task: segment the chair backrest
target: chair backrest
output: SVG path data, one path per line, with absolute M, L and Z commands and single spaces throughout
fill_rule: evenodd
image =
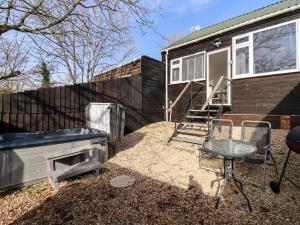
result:
M 233 124 L 232 120 L 222 119 L 212 119 L 210 123 L 210 138 L 215 140 L 226 139 L 232 138 L 232 134 Z
M 257 153 L 260 154 L 264 154 L 265 152 L 265 148 L 267 148 L 270 146 L 271 134 L 271 125 L 269 122 L 265 121 L 252 121 L 246 120 L 242 122 L 241 127 L 241 140 L 254 144 L 257 146 Z

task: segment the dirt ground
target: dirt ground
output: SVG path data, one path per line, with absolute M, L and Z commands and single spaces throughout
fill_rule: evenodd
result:
M 216 194 L 223 182 L 219 174 L 222 170 L 222 160 L 205 158 L 201 161 L 204 169 L 199 169 L 198 146 L 184 143 L 172 142 L 167 145 L 167 140 L 170 136 L 174 128 L 173 123 L 162 122 L 149 125 L 126 136 L 120 145 L 120 151 L 103 166 L 100 176 L 88 174 L 61 182 L 61 190 L 55 195 L 47 181 L 5 194 L 0 195 L 0 224 L 140 224 L 300 224 L 300 191 L 285 180 L 282 185 L 280 194 L 274 194 L 268 187 L 266 191 L 250 186 L 245 186 L 245 191 L 252 204 L 253 212 L 248 212 L 244 200 L 231 183 L 226 187 L 220 208 L 215 211 Z M 272 149 L 280 171 L 287 151 L 285 143 L 286 130 L 272 130 Z M 109 181 L 114 177 L 122 174 L 135 176 L 137 182 L 132 186 L 118 189 L 110 186 Z M 261 178 L 259 169 L 239 165 L 237 169 L 241 177 L 246 179 L 257 180 Z M 299 155 L 293 154 L 287 172 L 289 177 L 299 184 Z M 268 171 L 267 182 L 279 179 L 274 170 L 271 166 Z M 239 129 L 235 127 L 234 134 L 235 138 L 239 138 Z

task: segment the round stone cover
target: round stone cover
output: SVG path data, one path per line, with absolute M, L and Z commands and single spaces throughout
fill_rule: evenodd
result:
M 121 188 L 127 187 L 133 185 L 135 181 L 135 178 L 133 176 L 125 175 L 119 175 L 121 176 L 114 177 L 114 178 L 110 180 L 110 184 L 112 187 Z

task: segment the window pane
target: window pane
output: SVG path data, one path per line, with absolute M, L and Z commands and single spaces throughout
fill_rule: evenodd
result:
M 199 79 L 203 78 L 203 54 L 196 56 L 195 59 L 195 79 Z
M 175 68 L 173 69 L 172 70 L 172 81 L 179 81 L 179 68 Z
M 185 81 L 189 78 L 187 76 L 188 70 L 187 60 L 184 60 L 183 58 L 182 65 L 182 80 Z
M 178 65 L 180 62 L 180 60 L 176 60 L 172 62 L 172 65 Z
M 236 44 L 245 43 L 243 42 L 248 42 L 249 40 L 249 36 L 247 36 L 242 38 L 236 39 Z
M 193 80 L 194 78 L 194 72 L 195 68 L 193 67 L 195 67 L 194 62 L 194 57 L 191 57 L 187 59 L 188 63 L 188 78 L 189 80 Z
M 257 73 L 269 72 L 276 71 L 294 69 L 296 68 L 296 26 L 295 22 L 290 24 L 286 25 L 275 28 L 257 33 L 253 35 L 254 41 L 253 39 L 254 63 L 254 72 Z
M 236 50 L 236 75 L 245 74 L 249 73 L 249 47 L 244 47 Z
M 198 54 L 193 56 L 187 57 L 182 59 L 182 81 L 199 79 L 203 78 L 204 74 L 203 67 L 203 62 L 204 54 Z

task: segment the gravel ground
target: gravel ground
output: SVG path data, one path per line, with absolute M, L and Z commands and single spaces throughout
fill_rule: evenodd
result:
M 0 224 L 123 224 L 277 224 L 300 224 L 300 192 L 285 180 L 282 185 L 280 194 L 274 194 L 269 188 L 265 191 L 249 186 L 245 186 L 245 190 L 252 204 L 253 213 L 247 212 L 244 200 L 231 183 L 226 188 L 220 208 L 215 210 L 216 193 L 222 181 L 218 175 L 220 164 L 219 160 L 204 159 L 210 169 L 214 165 L 214 172 L 199 168 L 197 146 L 181 143 L 166 144 L 167 139 L 173 131 L 174 124 L 165 122 L 152 124 L 126 136 L 120 146 L 120 152 L 107 162 L 101 170 L 101 174 L 97 177 L 92 174 L 88 174 L 61 182 L 61 188 L 58 194 L 54 194 L 47 181 L 8 193 L 0 195 Z M 287 151 L 284 141 L 287 132 L 282 130 L 274 130 L 272 134 L 272 148 L 280 171 Z M 133 186 L 118 189 L 110 186 L 109 182 L 113 177 L 124 174 L 133 176 L 137 179 Z M 288 170 L 288 175 L 299 182 L 299 155 L 293 154 Z M 254 169 L 243 166 L 239 166 L 238 170 L 241 175 L 254 180 L 259 177 Z M 278 177 L 271 167 L 268 171 L 268 182 Z M 235 129 L 234 135 L 238 138 L 239 130 Z

